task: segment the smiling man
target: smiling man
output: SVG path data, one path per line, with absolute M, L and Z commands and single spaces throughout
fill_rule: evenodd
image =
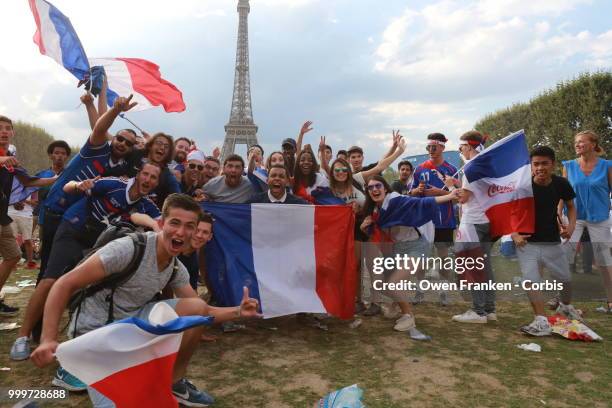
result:
M 57 279 L 74 267 L 82 259 L 84 251 L 92 247 L 100 234 L 106 227 L 105 220 L 112 217 L 127 217 L 130 211 L 135 211 L 149 215 L 153 219 L 159 218 L 161 214 L 155 204 L 146 197 L 158 184 L 160 169 L 158 165 L 146 163 L 136 177 L 126 181 L 114 178 L 105 178 L 97 180 L 86 180 L 82 182 L 71 181 L 63 187 L 68 194 L 78 194 L 85 193 L 87 196 L 78 201 L 66 211 L 55 235 L 49 261 L 40 281 L 29 301 L 23 323 L 10 353 L 10 358 L 17 361 L 27 359 L 30 354 L 29 336 L 42 314 L 45 301 L 49 292 Z M 83 388 L 82 384 L 57 381 L 56 385 L 61 386 L 71 391 L 77 391 Z
M 271 166 L 269 170 L 268 181 L 268 191 L 256 194 L 247 202 L 252 203 L 268 203 L 291 204 L 310 204 L 309 202 L 286 191 L 289 181 L 286 168 L 278 164 Z
M 246 176 L 243 176 L 245 165 L 244 161 L 240 155 L 232 154 L 225 159 L 223 166 L 223 174 L 208 181 L 203 188 L 205 194 L 210 202 L 235 203 L 246 203 L 254 192 L 253 186 Z
M 189 284 L 189 276 L 184 266 L 175 258 L 187 248 L 196 230 L 201 211 L 199 203 L 184 194 L 172 194 L 166 200 L 162 211 L 161 232 L 146 232 L 146 248 L 141 262 L 131 278 L 114 289 L 114 318 L 118 320 L 133 316 L 146 320 L 155 303 L 151 301 L 168 283 L 178 298 L 163 301 L 175 310 L 179 316 L 214 316 L 216 323 L 241 318 L 259 317 L 257 300 L 249 298 L 247 288 L 239 306 L 219 308 L 210 306 L 200 299 Z M 50 293 L 46 305 L 41 344 L 32 354 L 32 361 L 40 368 L 50 364 L 55 360 L 54 354 L 58 346 L 58 331 L 61 317 L 71 295 L 78 290 L 101 281 L 109 275 L 120 273 L 126 269 L 134 254 L 134 245 L 130 236 L 110 242 L 86 261 L 57 281 Z M 207 406 L 214 402 L 213 398 L 201 391 L 184 378 L 189 361 L 199 342 L 204 327 L 196 327 L 184 332 L 179 352 L 174 367 L 174 377 L 173 393 L 181 404 L 196 407 Z M 111 289 L 104 289 L 83 300 L 79 315 L 74 315 L 68 332 L 80 335 L 105 325 L 108 317 L 108 296 Z M 94 406 L 107 406 L 110 401 L 92 389 L 88 389 Z

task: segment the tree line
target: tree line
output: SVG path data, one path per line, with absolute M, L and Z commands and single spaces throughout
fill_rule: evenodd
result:
M 17 150 L 16 156 L 19 161 L 21 166 L 28 170 L 31 175 L 39 171 L 50 167 L 50 162 L 46 153 L 47 147 L 55 138 L 45 130 L 43 128 L 27 123 L 21 121 L 13 122 L 14 130 L 14 134 L 13 143 Z M 81 149 L 77 146 L 71 146 L 72 156 Z
M 560 82 L 554 88 L 546 90 L 526 103 L 517 103 L 509 107 L 487 115 L 475 124 L 475 129 L 490 136 L 490 141 L 495 141 L 523 128 L 530 148 L 537 145 L 548 145 L 556 152 L 558 161 L 575 158 L 573 143 L 575 134 L 583 130 L 591 130 L 598 133 L 605 158 L 612 147 L 612 72 L 601 71 L 593 73 L 584 73 L 573 79 Z

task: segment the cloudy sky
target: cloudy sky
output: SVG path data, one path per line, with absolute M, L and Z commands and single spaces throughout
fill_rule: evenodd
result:
M 517 102 L 528 100 L 542 90 L 579 73 L 612 67 L 612 3 L 608 0 L 483 0 L 479 1 L 319 0 L 252 0 L 249 21 L 251 78 L 254 120 L 259 127 L 258 137 L 267 152 L 277 149 L 282 138 L 296 135 L 303 121 L 312 119 L 315 130 L 308 134 L 308 142 L 317 143 L 319 135 L 326 135 L 334 150 L 358 143 L 366 149 L 366 160 L 374 160 L 387 149 L 392 129 L 400 129 L 409 142 L 408 154 L 424 153 L 424 137 L 435 130 L 445 133 L 455 147 L 458 137 L 484 115 Z M 187 109 L 184 113 L 165 113 L 161 108 L 130 114 L 131 119 L 149 131 L 162 130 L 174 135 L 194 138 L 205 152 L 222 143 L 231 103 L 237 27 L 236 0 L 87 0 L 53 0 L 53 4 L 71 19 L 89 57 L 140 57 L 159 64 L 164 77 L 182 90 Z M 52 60 L 41 55 L 31 39 L 36 28 L 26 0 L 2 0 L 0 79 L 0 114 L 40 125 L 56 137 L 80 145 L 88 133 L 88 125 L 75 79 Z M 117 127 L 127 127 L 120 118 Z

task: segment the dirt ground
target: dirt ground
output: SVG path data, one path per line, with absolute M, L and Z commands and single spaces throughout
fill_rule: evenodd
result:
M 392 331 L 393 321 L 382 317 L 362 318 L 363 323 L 355 329 L 349 327 L 349 322 L 332 319 L 327 320 L 328 332 L 292 316 L 248 323 L 245 329 L 235 333 L 222 334 L 214 327 L 207 332 L 219 336 L 215 342 L 203 342 L 194 355 L 188 374 L 190 380 L 216 397 L 215 407 L 312 407 L 319 398 L 336 389 L 357 383 L 364 391 L 364 402 L 367 407 L 515 407 L 608 407 L 612 397 L 612 370 L 609 340 L 612 336 L 612 316 L 593 312 L 598 303 L 578 303 L 578 307 L 586 311 L 587 324 L 605 339 L 597 343 L 574 342 L 557 337 L 528 338 L 517 330 L 532 319 L 527 303 L 500 302 L 498 309 L 499 322 L 482 325 L 463 325 L 449 321 L 452 315 L 465 311 L 468 305 L 457 298 L 450 306 L 442 307 L 434 302 L 415 307 L 418 328 L 434 338 L 430 343 L 415 342 L 405 334 Z M 55 367 L 38 369 L 30 361 L 14 362 L 9 360 L 8 353 L 16 334 L 16 330 L 0 332 L 0 366 L 11 370 L 0 372 L 1 387 L 49 387 Z M 26 288 L 19 293 L 6 295 L 7 303 L 24 308 L 33 288 Z M 74 394 L 66 401 L 44 404 L 40 406 L 90 406 L 86 396 Z M 542 346 L 541 354 L 517 349 L 517 344 L 534 342 Z M 20 270 L 11 276 L 9 284 L 35 276 L 32 272 Z M 0 322 L 19 322 L 19 318 L 0 318 Z

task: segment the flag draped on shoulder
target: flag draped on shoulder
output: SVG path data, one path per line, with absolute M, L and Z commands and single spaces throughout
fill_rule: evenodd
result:
M 148 322 L 137 318 L 129 318 L 104 326 L 61 344 L 57 349 L 56 355 L 63 368 L 111 400 L 117 408 L 132 407 L 179 407 L 171 389 L 174 363 L 182 340 L 182 332 L 193 327 L 212 324 L 213 317 L 191 316 L 179 317 L 170 306 L 162 302 L 154 306 L 149 315 Z
M 90 68 L 86 54 L 80 41 L 69 19 L 63 14 L 53 5 L 47 1 L 43 0 L 29 0 L 29 4 L 37 27 L 34 37 L 34 41 L 38 46 L 41 53 L 53 59 L 80 80 L 84 79 L 88 73 Z
M 149 109 L 161 105 L 166 112 L 183 112 L 186 108 L 181 91 L 174 85 L 161 77 L 159 66 L 152 62 L 143 59 L 133 58 L 90 58 L 91 66 L 103 66 L 108 82 L 107 98 L 110 107 L 118 96 L 134 95 L 132 101 L 139 103 L 131 110 L 136 111 Z
M 213 214 L 215 219 L 213 240 L 207 245 L 207 271 L 217 300 L 227 306 L 238 305 L 242 297 L 243 286 L 248 286 L 250 295 L 259 300 L 264 317 L 268 318 L 301 312 L 328 313 L 346 319 L 353 317 L 356 278 L 354 254 L 354 215 L 350 206 L 320 206 L 304 205 L 203 203 L 203 208 Z
M 434 229 L 433 219 L 440 216 L 437 210 L 438 206 L 434 197 L 416 198 L 400 194 L 396 192 L 392 192 L 387 194 L 380 208 L 373 213 L 373 219 L 374 223 L 370 232 L 371 242 L 390 242 L 390 238 L 386 234 L 381 231 L 381 228 L 390 228 L 396 226 L 404 226 L 417 228 L 428 242 L 433 242 L 434 234 Z
M 491 235 L 495 237 L 517 232 L 532 233 L 535 227 L 535 210 L 529 154 L 527 147 L 525 133 L 521 130 L 498 141 L 485 149 L 465 165 L 464 173 L 470 184 L 470 190 L 490 221 Z

